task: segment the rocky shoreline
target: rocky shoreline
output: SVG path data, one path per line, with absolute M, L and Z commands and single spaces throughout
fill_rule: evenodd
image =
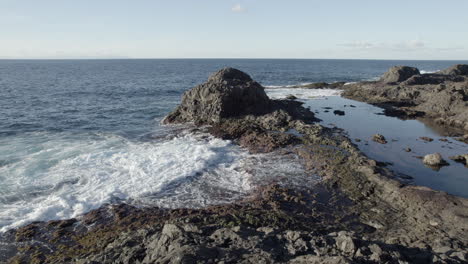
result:
M 468 65 L 455 65 L 447 69 L 436 73 L 422 74 L 416 68 L 404 66 L 397 66 L 393 67 L 378 81 L 356 83 L 344 86 L 343 97 L 376 105 L 385 109 L 387 114 L 403 118 L 425 118 L 425 119 L 452 129 L 458 129 L 458 134 L 468 133 Z
M 306 169 L 322 178 L 321 183 L 299 189 L 272 183 L 258 188 L 250 197 L 232 204 L 213 206 L 201 209 L 181 209 L 139 208 L 128 205 L 107 205 L 75 219 L 34 223 L 6 233 L 4 240 L 10 242 L 10 263 L 413 263 L 465 263 L 468 259 L 468 200 L 424 187 L 404 185 L 393 173 L 367 157 L 338 129 L 327 128 L 317 124 L 315 116 L 298 102 L 291 100 L 271 100 L 266 96 L 263 87 L 244 73 L 229 67 L 215 73 L 207 82 L 184 93 L 181 105 L 163 120 L 167 124 L 193 122 L 198 129 L 224 139 L 229 139 L 253 153 L 273 152 L 278 155 L 293 154 L 299 158 Z M 411 87 L 380 82 L 352 84 L 345 91 L 346 96 L 377 103 L 389 103 L 390 90 L 405 94 Z M 466 77 L 462 81 L 445 79 L 445 90 L 435 91 L 433 96 L 454 92 L 450 97 L 457 99 L 458 94 L 466 95 Z M 452 100 L 453 107 L 445 111 L 435 108 L 425 114 L 449 115 L 456 120 L 466 122 L 458 104 Z M 398 111 L 423 111 L 427 107 L 422 94 L 412 97 L 419 104 Z M 399 106 L 408 96 L 394 95 L 390 104 Z M 377 86 L 383 87 L 374 94 L 364 97 L 365 93 Z

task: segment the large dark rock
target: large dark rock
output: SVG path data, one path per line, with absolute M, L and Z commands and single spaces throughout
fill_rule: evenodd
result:
M 449 75 L 467 75 L 468 77 L 468 65 L 466 64 L 456 64 L 458 65 L 451 66 L 451 67 L 444 70 L 438 72 L 438 74 Z
M 421 73 L 420 72 L 417 68 L 405 66 L 396 66 L 392 67 L 382 76 L 381 81 L 384 83 L 397 83 L 405 81 L 411 77 L 415 75 L 419 75 Z
M 163 120 L 163 123 L 174 123 L 193 122 L 207 124 L 211 124 L 219 122 L 222 118 L 226 118 L 247 115 L 258 115 L 266 113 L 271 109 L 271 102 L 261 85 L 253 80 L 248 74 L 233 68 L 224 68 L 210 76 L 208 81 L 184 93 L 181 104 Z

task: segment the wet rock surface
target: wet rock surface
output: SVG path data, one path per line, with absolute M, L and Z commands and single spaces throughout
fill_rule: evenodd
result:
M 248 197 L 235 203 L 198 209 L 179 209 L 139 208 L 125 204 L 104 206 L 75 219 L 34 223 L 8 232 L 1 238 L 2 245 L 8 245 L 8 249 L 0 253 L 12 263 L 309 263 L 463 263 L 467 261 L 468 200 L 424 187 L 406 185 L 398 181 L 396 175 L 376 162 L 365 157 L 341 130 L 315 124 L 315 116 L 298 102 L 288 101 L 259 100 L 261 108 L 267 112 L 261 114 L 254 110 L 239 109 L 227 117 L 223 116 L 224 107 L 230 110 L 230 104 L 218 104 L 219 109 L 209 105 L 206 111 L 201 108 L 179 108 L 165 119 L 167 123 L 194 122 L 210 126 L 201 128 L 218 137 L 232 140 L 253 152 L 281 151 L 295 154 L 307 171 L 324 179 L 317 185 L 296 187 L 267 183 L 257 189 Z M 239 86 L 260 91 L 253 81 L 236 71 L 228 70 L 225 78 L 234 78 Z M 182 106 L 195 105 L 189 99 L 199 100 L 197 96 L 184 96 Z M 216 90 L 215 82 L 224 90 L 226 83 L 217 78 L 208 86 Z M 196 112 L 203 118 L 189 119 Z M 194 91 L 202 92 L 198 85 Z
M 386 109 L 386 114 L 403 118 L 413 118 L 424 117 L 431 120 L 435 123 L 462 131 L 468 131 L 468 76 L 466 72 L 467 65 L 456 65 L 450 68 L 434 74 L 419 74 L 417 69 L 408 70 L 406 67 L 402 73 L 400 68 L 392 68 L 384 75 L 380 81 L 372 82 L 364 82 L 348 85 L 343 87 L 345 90 L 342 95 L 348 98 L 373 104 Z
M 378 143 L 382 144 L 386 144 L 387 142 L 386 138 L 382 135 L 380 134 L 375 134 L 374 136 L 373 134 L 372 140 Z

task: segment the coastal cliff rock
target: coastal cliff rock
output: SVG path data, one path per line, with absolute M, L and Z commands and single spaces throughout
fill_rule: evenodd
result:
M 219 122 L 222 118 L 226 118 L 252 114 L 253 115 L 265 114 L 271 109 L 271 103 L 262 86 L 245 73 L 233 68 L 224 68 L 210 76 L 208 81 L 184 93 L 181 104 L 162 121 L 167 124 L 172 123 L 194 122 L 199 123 L 210 124 Z
M 420 72 L 417 68 L 405 66 L 395 66 L 391 68 L 382 76 L 381 81 L 384 83 L 397 83 L 405 81 L 411 77 L 415 75 L 421 74 L 420 73 Z
M 395 83 L 379 82 L 364 82 L 347 85 L 342 95 L 348 98 L 373 104 L 384 108 L 387 114 L 402 117 L 425 117 L 433 122 L 449 127 L 468 131 L 468 77 L 465 71 L 467 65 L 457 65 L 436 74 L 419 74 L 414 70 L 408 70 L 408 74 L 403 75 L 409 78 L 395 86 Z M 386 75 L 390 75 L 396 72 L 396 68 L 392 68 Z M 397 75 L 393 78 L 383 79 L 389 81 L 396 81 Z M 403 81 L 403 77 L 398 79 Z
M 449 68 L 438 72 L 438 74 L 449 75 L 463 75 L 468 76 L 468 65 L 464 64 L 458 64 Z

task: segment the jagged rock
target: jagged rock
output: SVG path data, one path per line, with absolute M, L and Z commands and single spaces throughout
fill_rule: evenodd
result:
M 382 76 L 381 81 L 384 83 L 397 83 L 405 81 L 411 77 L 415 75 L 419 75 L 420 73 L 418 69 L 413 67 L 403 66 L 396 66 L 392 67 Z
M 271 110 L 271 101 L 266 94 L 263 87 L 244 72 L 231 68 L 224 68 L 209 77 L 208 81 L 184 93 L 181 104 L 171 113 L 163 119 L 163 123 L 173 123 L 194 122 L 204 124 L 210 124 L 219 122 L 222 118 L 226 118 L 252 114 L 255 115 L 264 114 Z
M 423 163 L 430 166 L 441 166 L 448 165 L 448 164 L 442 157 L 440 153 L 432 153 L 434 154 L 429 154 L 423 157 Z
M 468 65 L 466 64 L 458 64 L 453 66 L 452 66 L 449 68 L 438 72 L 438 74 L 449 75 L 468 75 Z
M 373 134 L 372 140 L 378 143 L 382 144 L 386 144 L 387 142 L 386 138 L 382 135 L 380 134 L 375 134 L 374 136 Z

